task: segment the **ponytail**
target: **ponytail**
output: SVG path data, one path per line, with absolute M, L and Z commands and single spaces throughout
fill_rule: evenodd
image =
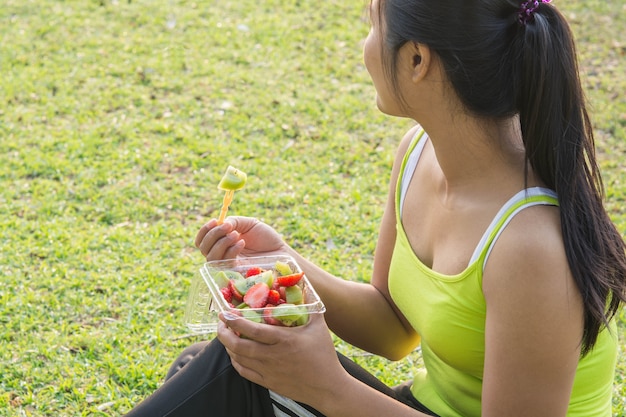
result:
M 573 37 L 563 16 L 553 7 L 542 4 L 534 14 L 533 20 L 519 26 L 518 46 L 521 48 L 516 100 L 527 158 L 533 170 L 559 197 L 561 224 L 566 253 L 571 271 L 581 293 L 584 305 L 584 330 L 581 354 L 586 354 L 593 348 L 599 333 L 617 313 L 621 302 L 626 301 L 626 266 L 624 241 L 609 218 L 603 206 L 604 190 L 595 156 L 593 132 L 585 104 L 580 81 Z

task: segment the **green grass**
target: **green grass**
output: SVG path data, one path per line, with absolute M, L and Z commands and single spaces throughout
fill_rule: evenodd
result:
M 231 213 L 257 216 L 276 226 L 298 250 L 339 275 L 354 280 L 367 280 L 395 145 L 410 123 L 381 116 L 374 104 L 374 91 L 361 61 L 361 44 L 369 28 L 360 2 L 296 0 L 234 1 L 132 0 L 4 0 L 0 12 L 0 280 L 0 364 L 0 416 L 110 416 L 122 414 L 158 387 L 171 360 L 187 345 L 200 338 L 189 336 L 181 321 L 189 283 L 203 259 L 193 248 L 193 238 L 200 225 L 218 212 L 222 197 L 214 189 L 228 163 L 249 173 L 247 189 L 236 196 Z M 626 236 L 626 42 L 626 10 L 620 0 L 555 1 L 570 19 L 578 40 L 582 74 L 591 104 L 611 215 L 621 232 Z M 389 384 L 397 383 L 409 374 L 410 360 L 390 363 L 339 343 L 338 347 Z M 620 363 L 615 381 L 614 416 L 623 416 L 626 405 L 626 313 L 622 312 L 619 324 L 622 335 Z

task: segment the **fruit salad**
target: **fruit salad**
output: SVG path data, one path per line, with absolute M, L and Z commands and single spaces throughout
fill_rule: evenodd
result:
M 307 324 L 310 313 L 324 312 L 325 308 L 312 288 L 304 274 L 289 256 L 250 258 L 237 262 L 237 260 L 208 262 L 204 271 L 205 278 L 210 278 L 207 282 L 218 307 L 222 310 L 256 322 L 291 327 Z

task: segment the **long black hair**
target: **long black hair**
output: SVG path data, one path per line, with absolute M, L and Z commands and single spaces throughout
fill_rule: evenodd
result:
M 626 249 L 624 241 L 603 207 L 604 189 L 595 157 L 593 133 L 579 77 L 575 46 L 570 28 L 562 14 L 550 4 L 541 3 L 528 19 L 520 20 L 521 0 L 379 0 L 379 14 L 383 31 L 383 61 L 386 72 L 393 85 L 397 87 L 397 58 L 399 49 L 409 41 L 427 45 L 437 54 L 451 85 L 466 111 L 484 118 L 501 119 L 518 115 L 527 159 L 533 170 L 547 186 L 558 193 L 562 231 L 568 262 L 584 302 L 584 328 L 581 351 L 583 355 L 592 349 L 600 332 L 618 312 L 622 302 L 626 302 Z

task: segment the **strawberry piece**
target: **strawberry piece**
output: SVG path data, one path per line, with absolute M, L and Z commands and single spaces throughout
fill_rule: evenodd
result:
M 298 273 L 282 276 L 277 277 L 278 284 L 282 286 L 288 287 L 296 285 L 304 275 L 304 272 L 300 272 Z
M 230 280 L 228 286 L 229 290 L 230 289 L 233 301 L 237 301 L 237 303 L 239 303 L 243 301 L 243 296 L 236 288 L 234 284 L 234 280 Z
M 263 282 L 261 282 L 252 286 L 246 293 L 243 300 L 250 308 L 258 308 L 265 307 L 269 294 L 270 290 L 267 284 Z
M 267 324 L 274 325 L 283 326 L 283 323 L 279 320 L 273 316 L 273 314 L 272 309 L 268 308 L 267 308 L 263 310 L 263 319 Z
M 254 267 L 250 267 L 246 272 L 245 276 L 246 278 L 257 275 L 261 274 L 263 272 L 262 268 L 261 268 L 257 266 L 252 266 Z
M 219 289 L 227 303 L 231 303 L 233 296 L 232 292 L 229 286 L 227 286 Z
M 272 288 L 269 292 L 268 298 L 267 300 L 267 304 L 271 304 L 275 305 L 279 303 L 280 299 L 280 294 L 277 290 L 273 289 Z

